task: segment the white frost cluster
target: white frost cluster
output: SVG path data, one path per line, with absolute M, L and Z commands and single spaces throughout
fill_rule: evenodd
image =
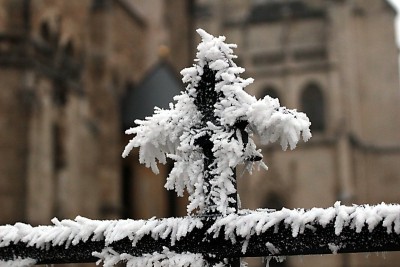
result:
M 37 261 L 35 259 L 27 258 L 23 259 L 19 257 L 15 259 L 7 261 L 0 260 L 0 266 L 7 267 L 27 267 L 35 265 Z
M 272 259 L 273 259 L 277 262 L 282 262 L 286 260 L 286 257 L 284 256 L 267 256 L 266 258 L 265 256 L 266 266 L 267 267 L 269 267 L 269 264 Z M 265 245 L 271 254 L 271 255 L 275 255 L 280 253 L 280 250 L 275 247 L 272 243 L 268 242 Z
M 132 245 L 136 246 L 137 242 L 145 235 L 150 235 L 155 239 L 164 239 L 170 236 L 172 245 L 186 235 L 196 228 L 202 228 L 203 224 L 199 218 L 188 217 L 180 218 L 171 218 L 159 220 L 154 218 L 147 220 L 92 220 L 79 216 L 74 220 L 64 220 L 60 221 L 56 218 L 52 219 L 54 226 L 42 226 L 32 227 L 30 224 L 18 223 L 11 225 L 0 226 L 0 247 L 4 247 L 13 243 L 24 242 L 29 246 L 33 246 L 39 248 L 44 248 L 48 245 L 56 246 L 59 245 L 65 245 L 66 247 L 90 240 L 94 241 L 105 240 L 105 244 L 109 245 L 114 242 L 128 237 L 132 241 Z
M 54 226 L 41 226 L 33 227 L 29 224 L 17 223 L 14 225 L 8 225 L 0 226 L 0 247 L 5 247 L 13 243 L 25 242 L 28 246 L 45 249 L 49 246 L 65 245 L 66 248 L 73 245 L 90 240 L 95 241 L 104 240 L 106 247 L 101 253 L 93 253 L 104 261 L 104 266 L 112 266 L 121 260 L 130 262 L 130 266 L 154 266 L 152 265 L 142 265 L 143 261 L 147 257 L 150 262 L 150 255 L 143 255 L 143 257 L 135 257 L 125 254 L 116 256 L 108 246 L 114 242 L 128 237 L 132 242 L 132 246 L 136 246 L 137 242 L 145 235 L 149 235 L 156 240 L 160 238 L 165 239 L 169 237 L 172 245 L 196 228 L 202 228 L 203 224 L 199 218 L 188 217 L 182 218 L 170 218 L 159 220 L 154 218 L 147 220 L 92 220 L 79 216 L 74 220 L 64 220 L 60 221 L 56 218 L 52 219 Z M 180 258 L 178 254 L 171 258 L 172 253 L 164 256 L 169 258 L 164 259 L 165 264 L 169 262 L 174 264 L 161 266 L 198 266 L 193 264 L 187 265 L 182 263 L 192 259 L 197 262 L 197 257 L 183 254 Z M 8 265 L 3 266 L 21 267 L 34 265 L 37 261 L 33 259 L 23 259 L 19 258 L 14 260 L 0 262 Z M 154 255 L 153 262 L 158 261 L 162 255 Z M 182 265 L 177 265 L 180 261 Z
M 285 151 L 288 146 L 293 150 L 301 138 L 306 141 L 312 136 L 309 129 L 310 121 L 304 113 L 280 107 L 279 101 L 268 96 L 260 100 L 246 93 L 243 89 L 253 82 L 253 78 L 243 79 L 238 76 L 245 70 L 237 66 L 233 61 L 235 57 L 232 49 L 237 45 L 225 44 L 225 36 L 215 37 L 201 29 L 197 30 L 203 41 L 198 45 L 196 64 L 189 68 L 182 70 L 183 82 L 188 84 L 185 92 L 174 98 L 177 104 L 170 104 L 170 110 L 156 109 L 154 115 L 143 120 L 135 120 L 137 126 L 126 131 L 126 133 L 135 135 L 126 147 L 123 153 L 123 157 L 127 156 L 134 147 L 140 147 L 139 161 L 157 173 L 157 161 L 164 164 L 168 156 L 176 162 L 167 180 L 165 187 L 170 190 L 174 189 L 181 197 L 185 188 L 189 194 L 188 214 L 196 210 L 200 215 L 206 211 L 205 203 L 214 203 L 215 206 L 207 207 L 208 211 L 217 212 L 225 215 L 235 211 L 231 204 L 236 201 L 228 196 L 236 192 L 233 182 L 233 168 L 240 164 L 247 163 L 251 157 L 261 157 L 261 151 L 256 149 L 256 145 L 251 138 L 254 132 L 260 136 L 262 143 L 267 143 L 279 141 Z M 217 123 L 208 122 L 206 126 L 201 123 L 202 115 L 194 103 L 197 93 L 199 82 L 206 66 L 215 73 L 215 91 L 222 96 L 214 106 L 214 113 L 217 118 Z M 213 153 L 216 160 L 209 166 L 212 171 L 212 179 L 207 185 L 204 180 L 204 156 L 200 148 L 196 143 L 197 139 L 206 135 L 210 136 L 213 146 Z M 242 140 L 240 131 L 235 129 L 234 124 L 245 121 L 247 125 L 245 130 L 249 135 L 249 139 L 246 145 Z M 261 167 L 266 165 L 260 161 Z
M 179 255 L 165 249 L 165 253 L 148 254 L 137 257 L 117 253 L 111 249 L 113 242 L 126 238 L 132 240 L 132 246 L 136 246 L 138 241 L 145 235 L 149 235 L 156 240 L 170 238 L 172 247 L 178 241 L 196 228 L 200 229 L 205 227 L 199 217 L 189 217 L 178 218 L 139 220 L 115 220 L 101 221 L 78 217 L 74 220 L 61 220 L 53 219 L 54 226 L 42 226 L 34 227 L 21 223 L 10 225 L 0 226 L 0 247 L 4 247 L 14 243 L 23 242 L 30 246 L 44 249 L 49 246 L 62 245 L 69 246 L 90 240 L 105 240 L 106 246 L 105 250 L 93 254 L 102 260 L 106 266 L 111 266 L 113 262 L 124 260 L 130 262 L 131 266 L 147 266 L 152 262 L 166 262 L 164 266 L 189 266 L 186 261 L 190 262 L 190 266 L 196 266 L 194 262 L 201 261 L 200 256 L 189 252 Z M 207 231 L 211 236 L 217 237 L 222 230 L 226 240 L 236 243 L 236 237 L 246 240 L 242 246 L 242 252 L 245 253 L 252 235 L 259 235 L 271 228 L 277 231 L 281 222 L 285 228 L 291 229 L 293 238 L 303 234 L 305 229 L 312 229 L 318 225 L 326 227 L 333 222 L 336 235 L 340 235 L 344 228 L 348 227 L 358 233 L 366 227 L 371 232 L 381 223 L 388 233 L 394 232 L 400 236 L 400 205 L 390 204 L 381 204 L 374 206 L 365 205 L 361 206 L 345 206 L 336 201 L 334 206 L 326 209 L 316 208 L 309 210 L 297 209 L 293 210 L 285 209 L 274 211 L 269 210 L 245 211 L 238 214 L 231 214 L 217 219 Z M 33 263 L 35 259 L 23 259 L 19 258 L 14 261 L 6 262 L 11 266 L 28 266 Z M 279 254 L 279 249 L 269 242 L 265 244 L 273 255 Z M 340 244 L 328 244 L 334 254 L 340 248 Z
M 196 254 L 187 252 L 185 253 L 176 253 L 164 247 L 162 253 L 156 252 L 149 254 L 145 254 L 138 257 L 127 254 L 126 253 L 120 254 L 109 248 L 104 249 L 101 253 L 96 252 L 92 255 L 101 259 L 95 264 L 99 265 L 102 261 L 104 267 L 110 267 L 115 266 L 118 262 L 125 262 L 127 267 L 155 267 L 153 266 L 162 267 L 207 267 L 209 266 L 201 254 Z
M 380 222 L 385 227 L 388 233 L 394 232 L 400 235 L 400 205 L 396 204 L 387 204 L 383 203 L 375 206 L 365 205 L 359 206 L 355 205 L 351 206 L 345 206 L 340 204 L 340 202 L 336 202 L 333 206 L 326 209 L 320 208 L 313 208 L 309 210 L 299 209 L 290 210 L 285 208 L 278 211 L 263 210 L 261 209 L 256 211 L 243 214 L 231 214 L 217 220 L 207 231 L 216 237 L 222 230 L 226 239 L 235 242 L 238 235 L 248 241 L 243 244 L 243 253 L 247 248 L 249 239 L 253 235 L 259 235 L 270 229 L 278 230 L 280 223 L 284 224 L 286 228 L 290 228 L 292 232 L 292 236 L 296 238 L 299 234 L 303 234 L 306 228 L 313 229 L 314 226 L 319 225 L 325 228 L 329 223 L 334 222 L 335 234 L 339 236 L 345 227 L 349 227 L 359 234 L 365 226 L 371 232 Z

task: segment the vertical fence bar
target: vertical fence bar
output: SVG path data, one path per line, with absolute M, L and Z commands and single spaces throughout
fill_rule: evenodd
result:
M 206 65 L 203 73 L 196 89 L 196 94 L 195 103 L 198 109 L 202 114 L 202 126 L 206 128 L 208 121 L 216 125 L 220 125 L 220 123 L 214 112 L 215 105 L 223 95 L 222 93 L 215 90 L 216 79 L 215 75 L 216 71 L 210 69 L 208 65 Z M 206 209 L 205 216 L 214 215 L 221 215 L 215 208 L 215 204 L 211 197 L 211 186 L 210 181 L 216 176 L 212 172 L 212 167 L 215 160 L 216 159 L 213 152 L 213 142 L 209 139 L 212 137 L 208 133 L 195 141 L 203 150 L 204 158 L 204 164 L 203 168 L 204 172 L 204 180 L 209 194 L 206 198 Z M 235 203 L 230 204 L 236 213 L 238 211 L 237 198 L 236 167 L 233 172 L 234 185 L 236 192 L 228 197 L 235 199 Z M 230 267 L 240 267 L 240 258 L 233 258 L 227 260 Z

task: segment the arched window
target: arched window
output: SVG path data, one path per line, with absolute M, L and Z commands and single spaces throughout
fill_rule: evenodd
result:
M 104 10 L 110 7 L 110 5 L 109 1 L 103 0 L 92 0 L 92 9 L 93 11 L 98 10 Z
M 68 40 L 63 48 L 64 52 L 65 55 L 69 57 L 73 57 L 75 53 L 75 48 L 73 43 L 72 40 Z
M 61 17 L 52 13 L 49 13 L 43 17 L 40 22 L 38 33 L 42 40 L 43 41 L 49 44 L 55 48 L 59 44 L 60 32 L 61 21 Z
M 52 127 L 52 135 L 53 163 L 53 171 L 58 172 L 66 166 L 66 162 L 65 139 L 63 132 L 62 126 L 59 124 L 54 124 Z
M 260 98 L 264 98 L 267 94 L 268 95 L 273 98 L 280 98 L 278 97 L 278 93 L 277 91 L 274 87 L 270 86 L 265 87 L 261 92 L 260 97 Z
M 325 106 L 323 94 L 321 89 L 318 85 L 314 83 L 309 83 L 304 89 L 301 96 L 301 103 L 302 111 L 306 113 L 309 118 L 311 122 L 311 128 L 310 126 L 311 131 L 318 132 L 324 131 L 326 126 L 325 123 Z
M 49 41 L 50 41 L 51 36 L 50 27 L 49 23 L 46 21 L 42 21 L 40 25 L 40 34 L 43 39 L 44 40 L 48 42 Z

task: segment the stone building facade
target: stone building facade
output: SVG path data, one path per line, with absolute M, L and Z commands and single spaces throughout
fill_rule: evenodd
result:
M 246 69 L 245 75 L 255 79 L 254 85 L 249 86 L 249 92 L 259 97 L 266 95 L 278 97 L 282 105 L 304 111 L 310 117 L 313 136 L 309 142 L 299 144 L 296 150 L 283 152 L 278 144 L 263 147 L 265 160 L 270 168 L 239 180 L 239 188 L 243 208 L 279 208 L 283 206 L 293 208 L 328 207 L 338 200 L 346 204 L 399 203 L 400 199 L 397 189 L 400 185 L 400 108 L 398 104 L 400 100 L 398 54 L 395 39 L 394 19 L 397 13 L 388 2 L 383 0 L 324 1 L 314 0 L 221 0 L 217 1 L 199 0 L 197 7 L 197 26 L 207 29 L 214 34 L 227 36 L 227 42 L 237 43 L 238 64 Z M 290 259 L 286 264 L 293 266 L 396 266 L 400 255 L 392 252 L 385 261 L 380 257 L 351 256 L 335 257 L 305 257 L 301 260 Z
M 0 95 L 0 218 L 0 224 L 22 221 L 34 224 L 48 224 L 53 217 L 72 218 L 80 215 L 92 218 L 106 218 L 166 216 L 163 207 L 165 200 L 163 194 L 152 194 L 158 189 L 151 189 L 148 202 L 152 205 L 145 205 L 133 189 L 123 187 L 127 185 L 136 186 L 131 182 L 135 173 L 125 173 L 124 166 L 136 166 L 135 157 L 122 161 L 121 154 L 127 138 L 123 136 L 124 126 L 122 120 L 126 96 L 140 84 L 157 64 L 164 64 L 177 77 L 180 69 L 188 65 L 191 44 L 189 36 L 190 18 L 190 1 L 78 0 L 66 1 L 44 0 L 0 0 L 0 79 L 2 89 Z M 162 176 L 150 177 L 139 167 L 134 167 L 143 182 L 137 182 L 144 188 L 163 188 Z M 126 207 L 126 203 L 133 203 L 129 211 Z

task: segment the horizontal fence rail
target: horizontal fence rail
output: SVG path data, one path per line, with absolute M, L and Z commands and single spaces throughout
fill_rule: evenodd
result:
M 198 254 L 211 259 L 266 256 L 325 254 L 390 251 L 400 251 L 400 205 L 354 206 L 350 207 L 337 204 L 329 209 L 294 210 L 283 209 L 279 211 L 265 210 L 244 212 L 223 216 L 192 217 L 140 220 L 97 221 L 79 217 L 74 220 L 53 221 L 54 225 L 33 227 L 22 224 L 0 226 L 0 260 L 5 261 L 19 259 L 34 259 L 36 264 L 91 262 L 98 262 L 101 253 L 107 250 L 117 255 L 126 254 L 139 257 L 167 250 L 178 254 L 187 253 Z

